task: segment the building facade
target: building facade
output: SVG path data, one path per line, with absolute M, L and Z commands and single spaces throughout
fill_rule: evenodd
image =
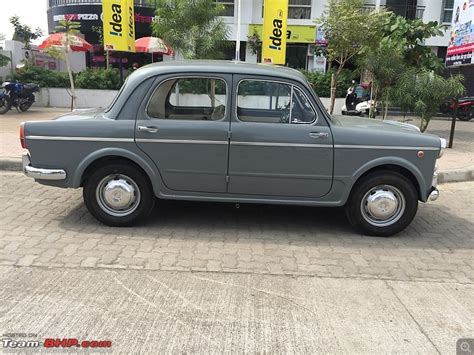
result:
M 326 4 L 326 0 L 289 0 L 289 16 L 288 23 L 291 33 L 287 50 L 287 62 L 290 67 L 303 68 L 311 70 L 316 69 L 318 58 L 314 56 L 314 44 L 316 36 L 315 20 L 321 16 Z M 443 36 L 428 39 L 425 44 L 431 48 L 438 56 L 444 60 L 448 46 L 454 0 L 366 0 L 364 6 L 368 11 L 381 8 L 388 8 L 396 13 L 409 19 L 420 18 L 425 22 L 436 21 L 445 27 Z M 241 32 L 240 40 L 245 44 L 248 40 L 248 36 L 252 34 L 255 27 L 262 25 L 262 14 L 263 0 L 241 0 L 242 5 Z M 223 17 L 231 29 L 231 40 L 235 41 L 237 32 L 237 0 L 219 1 L 228 5 L 228 16 Z M 254 62 L 258 61 L 256 56 L 247 45 L 245 60 Z M 303 34 L 311 33 L 313 30 L 313 37 L 309 38 Z
M 327 0 L 289 0 L 289 7 L 287 57 L 287 65 L 296 68 L 315 70 L 322 65 L 321 59 L 314 55 L 315 51 L 316 28 L 315 19 L 321 16 Z M 441 58 L 445 58 L 449 37 L 449 29 L 453 12 L 453 6 L 454 0 L 366 0 L 365 7 L 368 11 L 385 7 L 407 18 L 420 18 L 424 21 L 437 21 L 445 25 L 445 32 L 443 36 L 438 37 L 427 40 L 425 44 L 430 47 Z M 257 57 L 249 41 L 249 36 L 260 33 L 262 26 L 263 0 L 241 0 L 241 6 L 240 39 L 237 38 L 237 12 L 238 0 L 215 0 L 224 6 L 224 21 L 228 24 L 230 31 L 230 41 L 234 43 L 227 51 L 226 55 L 228 59 L 234 59 L 235 43 L 240 40 L 240 59 L 250 62 L 257 62 Z M 81 23 L 81 31 L 89 42 L 97 45 L 98 41 L 97 28 L 101 26 L 101 0 L 46 0 L 48 4 L 48 29 L 51 33 L 62 18 L 71 18 Z M 154 19 L 154 12 L 149 0 L 135 0 L 135 12 L 136 34 L 137 38 L 151 35 L 151 24 Z M 102 66 L 105 59 L 99 45 L 93 53 L 87 54 L 86 61 L 89 66 Z M 126 64 L 130 65 L 132 61 L 150 61 L 142 54 L 126 55 Z M 161 56 L 153 60 L 162 60 Z M 112 63 L 116 59 L 113 54 Z

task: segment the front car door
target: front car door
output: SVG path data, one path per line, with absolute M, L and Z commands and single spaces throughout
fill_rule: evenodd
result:
M 228 193 L 282 197 L 304 197 L 315 198 L 323 196 L 331 190 L 333 176 L 333 141 L 331 131 L 322 114 L 318 113 L 315 102 L 310 101 L 310 94 L 304 86 L 286 81 L 278 81 L 268 78 L 239 76 L 234 75 L 234 84 L 235 101 L 231 122 L 231 139 L 229 159 L 229 178 Z
M 226 192 L 227 161 L 228 159 L 230 100 L 229 90 L 231 81 L 231 75 L 196 75 L 178 76 L 169 75 L 158 82 L 152 89 L 150 97 L 146 99 L 138 115 L 135 130 L 135 137 L 138 147 L 148 155 L 156 164 L 167 188 L 177 191 L 208 192 Z

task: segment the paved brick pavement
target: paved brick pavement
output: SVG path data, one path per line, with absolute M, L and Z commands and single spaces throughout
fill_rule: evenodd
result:
M 406 231 L 392 238 L 377 238 L 360 236 L 354 233 L 346 220 L 342 209 L 255 205 L 243 205 L 238 210 L 231 204 L 220 204 L 161 201 L 151 217 L 143 225 L 132 228 L 112 228 L 101 225 L 88 213 L 83 204 L 81 190 L 66 190 L 44 187 L 15 172 L 1 172 L 0 180 L 0 265 L 90 268 L 144 269 L 153 270 L 206 271 L 304 275 L 397 280 L 423 280 L 468 283 L 474 282 L 474 212 L 472 208 L 474 182 L 441 185 L 441 198 L 433 203 L 421 204 L 416 219 Z

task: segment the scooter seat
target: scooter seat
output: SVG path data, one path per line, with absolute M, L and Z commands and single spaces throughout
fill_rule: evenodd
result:
M 39 90 L 39 85 L 32 83 L 26 83 L 28 84 L 24 84 L 24 89 L 32 91 L 36 91 Z

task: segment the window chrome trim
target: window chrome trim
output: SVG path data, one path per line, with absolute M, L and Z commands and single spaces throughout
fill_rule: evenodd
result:
M 229 93 L 227 80 L 223 77 L 199 75 L 194 74 L 190 76 L 183 76 L 169 77 L 160 82 L 155 88 L 149 98 L 145 107 L 145 115 L 147 119 L 152 120 L 156 120 L 179 121 L 185 121 L 202 122 L 200 121 L 209 122 L 207 121 L 218 122 L 225 121 L 228 111 L 228 105 Z M 223 119 L 218 120 L 198 120 L 186 119 L 178 120 L 166 118 L 161 118 L 153 117 L 148 114 L 148 108 L 151 100 L 154 96 L 155 92 L 166 82 L 171 80 L 175 80 L 177 79 L 215 79 L 220 80 L 224 82 L 226 86 L 225 111 Z M 192 106 L 183 106 L 186 107 L 194 107 Z
M 180 144 L 210 144 L 223 145 L 227 145 L 228 141 L 227 140 L 223 141 L 211 140 L 193 140 L 171 139 L 140 139 L 136 139 L 137 144 L 138 143 L 159 143 Z
M 340 149 L 384 149 L 388 150 L 392 149 L 397 150 L 423 150 L 438 151 L 439 149 L 440 148 L 432 147 L 424 147 L 402 146 L 392 146 L 364 145 L 341 145 L 336 144 L 333 148 Z
M 120 138 L 98 137 L 91 137 L 69 136 L 47 136 L 32 135 L 24 137 L 25 139 L 36 140 L 46 140 L 69 141 L 88 141 L 109 142 L 134 142 L 134 138 Z
M 283 123 L 275 123 L 257 122 L 251 121 L 249 122 L 240 120 L 238 116 L 238 107 L 239 88 L 240 84 L 244 81 L 259 81 L 275 83 L 280 84 L 287 85 L 291 86 L 290 101 L 290 110 L 292 105 L 293 99 L 293 87 L 300 91 L 305 97 L 309 103 L 312 109 L 315 114 L 315 118 L 312 122 L 292 123 L 291 120 L 291 113 L 289 117 L 289 121 L 288 125 L 297 124 L 316 125 L 319 119 L 318 112 L 311 101 L 301 88 L 292 83 L 281 81 L 276 80 L 258 79 L 253 79 L 246 78 L 239 80 L 236 87 L 235 98 L 236 96 L 235 103 L 235 116 L 238 122 L 245 123 L 258 123 L 273 124 L 277 124 L 279 125 Z

